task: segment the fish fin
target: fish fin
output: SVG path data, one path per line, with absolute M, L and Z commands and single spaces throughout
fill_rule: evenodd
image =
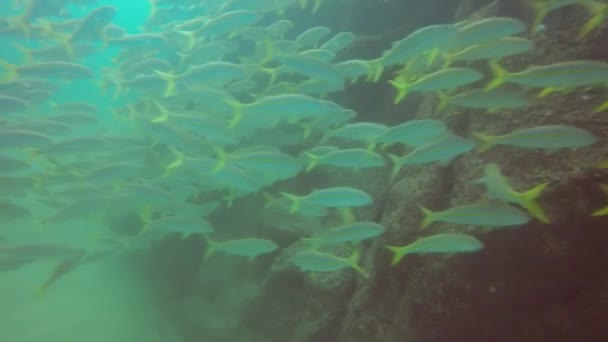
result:
M 487 150 L 494 146 L 496 140 L 496 136 L 494 136 L 482 133 L 477 132 L 473 132 L 472 134 L 477 140 L 481 142 L 481 143 L 478 148 L 479 151 L 482 152 Z
M 590 215 L 594 216 L 604 216 L 608 215 L 608 206 L 605 207 L 600 209 L 599 209 L 595 211 Z
M 322 2 L 322 0 L 314 0 L 312 12 L 314 15 L 318 10 L 319 9 Z
M 521 194 L 523 207 L 526 208 L 531 215 L 539 220 L 544 223 L 550 223 L 549 219 L 546 215 L 542 207 L 538 204 L 536 200 L 542 193 L 548 185 L 548 183 L 542 183 L 525 192 Z
M 488 63 L 493 73 L 494 78 L 489 82 L 485 89 L 486 90 L 491 90 L 496 88 L 503 84 L 506 80 L 509 74 L 509 72 L 500 65 L 497 60 L 492 60 Z
M 299 0 L 299 4 L 301 9 L 305 9 L 306 8 L 308 4 L 308 0 Z
M 400 103 L 407 95 L 409 86 L 408 85 L 403 78 L 399 77 L 397 79 L 393 80 L 389 80 L 389 83 L 394 86 L 397 90 L 397 93 L 393 103 L 396 104 Z
M 595 165 L 595 168 L 604 169 L 608 169 L 608 160 L 605 160 L 600 162 Z
M 5 83 L 10 83 L 14 81 L 18 78 L 18 75 L 17 66 L 15 65 L 2 60 L 0 60 L 0 68 L 5 69 L 5 74 L 1 77 L 0 78 L 0 84 Z
M 435 214 L 434 212 L 422 206 L 418 206 L 421 211 L 422 211 L 424 216 L 423 220 L 421 224 L 421 228 L 425 228 L 432 224 L 436 219 Z
M 388 245 L 384 246 L 388 251 L 392 253 L 393 256 L 391 260 L 391 266 L 394 266 L 398 264 L 402 259 L 405 255 L 405 253 L 403 253 L 403 247 L 397 246 L 391 246 Z
M 207 249 L 203 257 L 203 259 L 208 259 L 216 250 L 219 247 L 220 243 L 213 240 L 207 236 L 203 236 L 205 241 L 207 244 Z
M 189 51 L 193 49 L 196 44 L 197 40 L 195 31 L 178 31 L 176 32 L 180 34 L 186 38 L 186 51 Z
M 164 177 L 168 176 L 173 169 L 180 167 L 184 164 L 185 155 L 172 146 L 169 145 L 169 149 L 174 156 L 175 160 L 165 167 L 165 171 L 163 175 Z

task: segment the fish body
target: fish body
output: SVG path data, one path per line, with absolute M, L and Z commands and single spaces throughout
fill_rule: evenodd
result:
M 230 240 L 222 242 L 216 242 L 208 238 L 207 237 L 208 247 L 205 257 L 208 257 L 216 251 L 220 251 L 227 254 L 248 257 L 255 257 L 264 254 L 270 253 L 276 250 L 278 246 L 275 242 L 266 239 L 250 238 L 234 240 Z
M 342 208 L 363 206 L 371 204 L 373 201 L 372 197 L 367 193 L 358 189 L 346 187 L 335 187 L 317 190 L 316 190 L 304 196 L 298 196 L 283 192 L 281 194 L 292 201 L 290 212 L 293 213 L 297 212 L 301 205 L 303 204 L 321 207 L 336 208 Z
M 346 258 L 339 257 L 334 255 L 312 250 L 306 250 L 296 254 L 292 257 L 291 261 L 303 271 L 322 272 L 335 272 L 344 269 L 351 268 L 366 278 L 368 277 L 367 273 L 358 265 L 359 257 L 359 252 L 355 251 L 350 257 Z
M 481 142 L 480 150 L 486 150 L 496 145 L 504 145 L 524 148 L 547 149 L 555 150 L 561 148 L 575 148 L 587 146 L 594 144 L 598 141 L 598 138 L 590 132 L 573 126 L 565 125 L 548 125 L 529 128 L 525 128 L 516 130 L 504 135 L 491 135 L 480 133 L 473 133 Z
M 567 61 L 541 66 L 533 66 L 519 72 L 509 72 L 504 69 L 497 63 L 490 63 L 495 77 L 488 85 L 486 89 L 492 89 L 497 87 L 504 83 L 512 83 L 530 87 L 543 88 L 547 88 L 545 92 L 556 90 L 564 90 L 573 89 L 582 86 L 589 86 L 602 84 L 606 84 L 608 79 L 608 63 L 601 61 L 582 61 Z
M 481 202 L 472 204 L 456 206 L 440 212 L 433 212 L 425 208 L 421 208 L 425 216 L 422 225 L 423 228 L 427 227 L 434 222 L 442 222 L 456 224 L 460 224 L 477 225 L 487 227 L 497 227 L 516 226 L 524 224 L 530 220 L 530 216 L 525 212 L 509 205 L 496 202 Z
M 306 240 L 316 246 L 331 245 L 349 242 L 355 243 L 381 235 L 384 231 L 384 227 L 375 222 L 360 221 L 332 228 L 322 232 L 312 238 Z
M 102 33 L 104 32 L 104 28 L 109 24 L 114 17 L 117 11 L 116 7 L 110 6 L 103 6 L 91 11 L 83 20 L 70 37 L 70 42 L 83 41 L 100 40 L 103 38 Z
M 410 254 L 444 253 L 467 253 L 479 251 L 483 248 L 483 243 L 472 235 L 457 233 L 442 233 L 421 238 L 410 244 L 405 246 L 385 246 L 393 254 L 392 265 L 398 264 L 405 255 Z
M 442 109 L 446 106 L 456 106 L 468 108 L 483 109 L 493 111 L 503 109 L 511 109 L 528 107 L 531 103 L 524 92 L 518 90 L 503 88 L 496 88 L 491 90 L 479 89 L 475 89 L 466 91 L 452 95 L 439 94 L 440 102 L 438 106 L 438 110 Z
M 417 147 L 425 145 L 431 142 L 444 137 L 448 132 L 447 126 L 441 121 L 429 119 L 423 119 L 419 120 L 411 120 L 390 128 L 382 134 L 377 137 L 377 142 L 385 144 L 393 144 L 398 143 L 413 147 Z
M 474 69 L 458 67 L 442 69 L 433 73 L 425 75 L 412 82 L 407 82 L 402 76 L 390 82 L 398 91 L 394 103 L 397 104 L 405 98 L 409 92 L 428 92 L 455 89 L 455 88 L 475 82 L 483 78 L 483 74 Z

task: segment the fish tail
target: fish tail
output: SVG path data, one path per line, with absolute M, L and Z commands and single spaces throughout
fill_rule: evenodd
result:
M 545 2 L 537 0 L 532 0 L 534 1 L 529 1 L 527 2 L 534 12 L 534 18 L 531 27 L 530 27 L 532 31 L 536 30 L 537 28 L 542 22 L 547 14 L 549 13 L 548 2 Z
M 604 207 L 595 211 L 590 215 L 594 216 L 604 216 L 608 215 L 608 206 Z
M 183 165 L 185 157 L 183 153 L 179 151 L 172 146 L 168 146 L 172 154 L 175 158 L 175 160 L 165 167 L 165 171 L 164 176 L 168 176 L 173 169 L 180 167 Z
M 488 84 L 484 90 L 491 90 L 496 88 L 503 84 L 506 80 L 509 74 L 507 70 L 506 70 L 499 64 L 497 60 L 492 60 L 488 63 L 493 73 L 494 78 Z
M 228 154 L 221 148 L 219 147 L 214 147 L 213 149 L 217 156 L 218 157 L 217 162 L 213 169 L 212 169 L 211 173 L 216 173 L 225 167 L 228 158 Z
M 217 242 L 213 240 L 207 236 L 204 236 L 205 241 L 207 244 L 207 248 L 205 253 L 203 259 L 207 259 L 208 258 L 216 251 L 220 244 L 220 243 Z
M 485 151 L 489 149 L 493 146 L 494 146 L 496 140 L 496 136 L 489 135 L 484 133 L 472 132 L 473 136 L 479 141 L 481 142 L 480 146 L 478 148 L 481 152 Z
M 386 245 L 385 247 L 388 251 L 392 253 L 391 266 L 394 266 L 398 264 L 402 259 L 405 255 L 405 253 L 403 253 L 403 247 Z
M 401 168 L 401 159 L 399 156 L 392 154 L 389 153 L 387 154 L 392 164 L 391 177 L 391 179 L 394 179 L 397 175 Z
M 584 24 L 577 37 L 579 39 L 583 39 L 592 31 L 602 24 L 602 23 L 608 14 L 608 4 L 604 4 L 600 7 L 594 6 L 584 6 L 589 8 L 594 15 Z
M 161 104 L 157 101 L 153 100 L 152 102 L 153 104 L 157 109 L 160 113 L 157 117 L 153 118 L 150 122 L 155 123 L 164 122 L 168 121 L 169 117 L 169 111 Z
M 305 169 L 306 172 L 310 172 L 311 171 L 319 164 L 320 158 L 320 157 L 315 155 L 308 152 L 303 153 L 308 157 L 310 161 L 309 162 Z
M 186 49 L 184 50 L 188 51 L 192 50 L 196 44 L 197 40 L 196 33 L 193 31 L 176 31 L 180 34 L 186 38 Z
M 152 212 L 151 207 L 147 205 L 139 212 L 139 216 L 142 222 L 142 226 L 138 234 L 142 234 L 148 231 L 150 227 L 150 224 L 152 220 Z
M 419 206 L 420 210 L 422 211 L 424 216 L 423 220 L 421 224 L 421 228 L 425 228 L 432 224 L 436 220 L 436 216 L 435 213 L 428 209 L 422 206 Z
M 382 75 L 384 68 L 383 62 L 381 58 L 379 58 L 374 60 L 368 61 L 367 66 L 367 71 L 368 71 L 366 80 L 374 83 L 378 82 L 378 81 Z
M 539 220 L 544 223 L 550 223 L 549 219 L 546 215 L 543 209 L 536 200 L 541 195 L 548 185 L 548 183 L 542 183 L 527 191 L 522 194 L 522 204 L 528 211 L 531 215 Z
M 276 198 L 271 195 L 271 194 L 267 192 L 263 192 L 263 196 L 265 200 L 264 207 L 265 208 L 271 207 L 274 203 L 276 200 Z
M 605 161 L 602 161 L 596 164 L 595 167 L 601 169 L 608 169 L 608 160 L 603 160 Z
M 390 80 L 389 83 L 394 86 L 397 90 L 397 93 L 394 101 L 394 105 L 399 103 L 407 96 L 409 87 L 407 83 L 401 78 L 397 78 L 396 80 Z
M 271 39 L 267 38 L 265 38 L 262 43 L 263 53 L 258 63 L 261 67 L 262 66 L 266 64 L 273 59 L 273 55 L 275 54 L 275 47 Z
M 234 109 L 234 115 L 228 124 L 228 128 L 232 128 L 236 127 L 243 118 L 243 112 L 240 106 L 235 106 Z
M 27 47 L 26 47 L 16 43 L 11 45 L 22 54 L 24 58 L 23 59 L 22 64 L 28 64 L 32 62 L 33 60 L 33 55 L 31 50 Z
M 447 106 L 449 98 L 444 92 L 439 91 L 437 94 L 439 101 L 438 105 L 437 106 L 437 110 L 438 112 L 442 110 Z
M 0 78 L 0 84 L 3 83 L 10 83 L 16 80 L 18 76 L 17 66 L 15 65 L 2 60 L 0 60 L 0 68 L 6 69 L 5 70 L 5 74 L 1 77 Z
M 341 211 L 342 222 L 345 224 L 351 224 L 355 222 L 356 222 L 356 218 L 352 209 L 353 208 L 343 208 Z
M 320 7 L 322 0 L 314 0 L 312 12 L 314 15 L 317 12 Z
M 361 275 L 366 279 L 370 278 L 369 277 L 368 273 L 359 265 L 360 253 L 360 252 L 357 248 L 348 258 L 348 262 L 351 268 Z
M 299 0 L 299 4 L 301 9 L 305 9 L 306 8 L 308 4 L 308 0 Z
M 595 113 L 605 111 L 608 109 L 608 100 L 606 101 L 597 107 L 592 111 Z

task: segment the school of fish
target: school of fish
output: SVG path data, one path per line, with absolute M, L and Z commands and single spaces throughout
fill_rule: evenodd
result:
M 79 248 L 57 244 L 12 242 L 8 234 L 0 242 L 0 271 L 7 271 L 37 260 L 57 260 L 57 264 L 39 291 L 44 292 L 64 274 L 85 261 L 111 254 L 146 247 L 171 235 L 202 235 L 207 243 L 204 259 L 217 258 L 219 253 L 251 258 L 286 248 L 263 236 L 232 236 L 213 224 L 210 216 L 221 207 L 230 209 L 239 199 L 265 198 L 264 211 L 278 212 L 293 221 L 332 216 L 341 218 L 342 223 L 313 228 L 290 261 L 302 271 L 331 272 L 349 268 L 366 278 L 369 272 L 360 266 L 358 243 L 383 235 L 384 226 L 357 218 L 357 208 L 369 206 L 378 200 L 363 190 L 339 185 L 292 193 L 282 186 L 322 167 L 356 171 L 365 168 L 383 168 L 387 178 L 396 179 L 403 168 L 432 163 L 448 163 L 462 154 L 480 153 L 499 144 L 524 153 L 526 149 L 555 150 L 581 148 L 600 142 L 595 133 L 557 121 L 552 125 L 519 128 L 505 132 L 476 132 L 469 136 L 456 135 L 446 122 L 433 119 L 408 120 L 393 126 L 357 120 L 357 111 L 331 99 L 355 82 L 389 82 L 394 88 L 396 105 L 416 92 L 437 97 L 437 112 L 456 108 L 496 111 L 527 107 L 548 94 L 608 85 L 608 62 L 577 59 L 507 71 L 500 59 L 531 52 L 530 27 L 517 18 L 495 17 L 422 27 L 401 38 L 371 60 L 358 59 L 348 53 L 358 37 L 356 32 L 336 32 L 322 25 L 294 33 L 295 23 L 280 17 L 284 11 L 298 9 L 314 16 L 329 0 L 150 0 L 151 12 L 141 32 L 128 32 L 112 22 L 119 9 L 90 0 L 13 0 L 3 4 L 19 14 L 0 18 L 0 38 L 12 41 L 11 49 L 23 57 L 18 61 L 0 60 L 0 236 L 7 225 L 51 230 L 64 224 L 98 222 L 135 213 L 143 227 L 132 236 L 116 236 L 109 230 L 92 234 L 95 242 Z M 492 199 L 432 209 L 419 205 L 424 216 L 420 229 L 440 222 L 493 229 L 523 225 L 533 219 L 546 224 L 552 221 L 537 201 L 549 184 L 532 184 L 528 190 L 514 189 L 498 164 L 485 164 L 481 181 Z M 424 236 L 406 245 L 386 245 L 394 266 L 407 254 L 475 252 L 483 248 L 483 242 L 471 234 L 447 232 Z M 579 35 L 583 38 L 604 22 L 608 4 L 599 0 L 529 1 L 536 12 L 535 27 L 552 11 L 565 6 L 582 6 L 590 14 Z M 52 96 L 66 85 L 75 81 L 92 83 L 109 99 L 107 109 L 81 98 L 57 102 Z M 83 61 L 110 48 L 118 51 L 106 69 L 91 69 Z M 334 255 L 332 246 L 347 244 L 353 251 L 352 255 Z M 73 6 L 89 13 L 82 17 L 65 17 Z M 606 207 L 592 215 L 608 215 Z M 608 102 L 597 107 L 598 112 L 608 108 Z

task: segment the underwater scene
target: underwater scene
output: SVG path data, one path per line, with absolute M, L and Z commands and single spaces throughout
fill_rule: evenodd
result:
M 0 0 L 0 342 L 601 342 L 608 338 L 608 0 Z

